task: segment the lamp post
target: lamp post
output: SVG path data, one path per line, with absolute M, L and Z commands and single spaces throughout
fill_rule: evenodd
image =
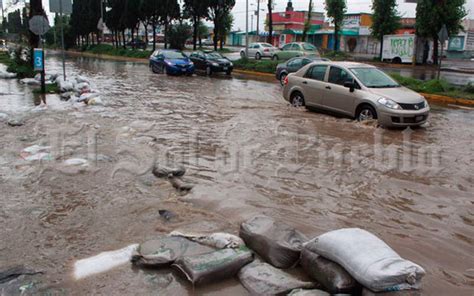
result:
M 249 6 L 248 0 L 246 0 L 246 36 L 245 47 L 246 57 L 248 57 L 248 35 L 248 24 L 249 26 L 248 22 Z

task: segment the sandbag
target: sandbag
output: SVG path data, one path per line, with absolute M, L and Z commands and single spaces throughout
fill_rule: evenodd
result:
M 190 282 L 196 285 L 215 282 L 235 276 L 242 267 L 253 261 L 253 254 L 247 247 L 242 247 L 238 249 L 224 249 L 202 255 L 181 257 L 171 266 L 182 272 Z
M 153 175 L 154 175 L 158 178 L 167 178 L 171 176 L 172 177 L 178 177 L 182 176 L 186 173 L 186 169 L 183 167 L 169 167 L 155 163 L 152 170 Z
M 276 295 L 285 294 L 294 289 L 303 288 L 311 288 L 315 287 L 315 283 L 302 281 L 291 275 L 266 263 L 260 262 L 252 262 L 241 269 L 238 275 L 240 281 L 245 288 L 253 295 Z
M 301 254 L 300 264 L 306 273 L 312 278 L 322 285 L 326 290 L 332 294 L 343 293 L 355 293 L 360 287 L 354 278 L 344 270 L 344 268 L 338 264 L 323 257 L 303 247 Z
M 308 240 L 303 234 L 291 227 L 281 222 L 277 222 L 270 218 L 265 216 L 257 216 L 241 224 L 239 236 L 245 241 L 247 246 L 253 250 L 266 261 L 275 267 L 284 269 L 293 267 L 298 263 L 303 243 Z
M 364 230 L 357 228 L 342 229 L 326 233 L 309 242 L 305 247 L 309 250 L 338 263 L 361 284 L 366 287 L 375 292 L 404 290 L 411 289 L 418 289 L 425 272 L 419 265 L 403 259 L 384 242 L 374 235 Z
M 191 241 L 182 237 L 164 237 L 157 239 L 148 241 L 140 245 L 136 251 L 132 254 L 131 261 L 136 265 L 155 267 L 162 267 L 169 266 L 182 256 L 192 256 L 212 252 L 214 249 Z
M 316 289 L 306 290 L 308 289 L 297 289 L 292 291 L 287 295 L 289 296 L 330 296 L 330 294 L 324 291 Z
M 240 248 L 245 246 L 244 241 L 240 237 L 227 233 L 220 233 L 203 234 L 189 233 L 185 233 L 178 231 L 173 231 L 168 235 L 176 237 L 182 237 L 198 243 L 220 249 L 229 248 Z

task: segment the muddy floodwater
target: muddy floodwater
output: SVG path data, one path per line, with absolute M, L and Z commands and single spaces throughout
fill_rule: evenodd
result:
M 173 77 L 151 74 L 146 65 L 84 58 L 70 58 L 67 63 L 68 71 L 88 77 L 93 87 L 101 93 L 106 106 L 88 106 L 61 101 L 53 95 L 47 97 L 47 106 L 36 106 L 29 87 L 20 86 L 15 80 L 0 80 L 0 225 L 0 267 L 21 264 L 44 272 L 38 285 L 54 294 L 146 295 L 150 294 L 171 295 L 202 294 L 209 295 L 247 295 L 246 290 L 234 279 L 194 289 L 175 272 L 137 269 L 127 264 L 77 281 L 73 275 L 75 261 L 158 237 L 176 229 L 202 232 L 223 231 L 237 234 L 241 222 L 259 212 L 292 225 L 310 237 L 343 227 L 361 227 L 379 236 L 403 257 L 419 264 L 428 271 L 423 283 L 423 295 L 474 295 L 474 111 L 435 106 L 428 125 L 412 130 L 389 130 L 356 123 L 351 120 L 289 107 L 280 94 L 280 87 L 276 82 L 247 80 L 237 77 Z M 150 171 L 154 161 L 183 164 L 188 170 L 184 180 L 195 185 L 191 193 L 179 193 L 165 180 L 155 178 Z M 26 161 L 23 149 L 34 145 L 47 146 L 48 156 L 40 161 Z M 24 126 L 10 127 L 1 120 L 7 116 L 22 119 Z M 48 72 L 60 72 L 60 61 L 53 57 L 48 60 Z M 158 212 L 165 209 L 175 214 L 171 220 L 163 219 Z M 86 159 L 86 164 L 70 165 L 70 159 Z

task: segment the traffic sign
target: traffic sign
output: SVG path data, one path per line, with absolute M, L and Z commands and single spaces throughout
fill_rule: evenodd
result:
M 49 2 L 50 8 L 50 12 L 54 13 L 71 14 L 72 14 L 72 1 L 70 0 L 50 0 Z
M 32 17 L 29 21 L 29 27 L 30 31 L 39 36 L 43 35 L 47 32 L 48 32 L 50 28 L 48 19 L 46 17 L 39 15 L 37 15 Z
M 443 46 L 444 44 L 449 38 L 449 37 L 446 25 L 443 25 L 442 29 L 440 30 L 438 34 L 439 40 L 442 44 Z
M 34 49 L 34 54 L 33 58 L 34 62 L 34 71 L 43 71 L 44 69 L 44 53 L 43 49 L 36 49 L 38 48 Z

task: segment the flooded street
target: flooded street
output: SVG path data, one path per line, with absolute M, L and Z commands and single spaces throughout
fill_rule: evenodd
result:
M 360 227 L 376 234 L 403 257 L 419 264 L 428 272 L 423 282 L 423 295 L 472 295 L 474 286 L 474 111 L 434 106 L 430 121 L 426 126 L 412 130 L 388 130 L 358 123 L 351 120 L 289 107 L 282 98 L 279 83 L 224 77 L 170 77 L 151 73 L 146 64 L 110 61 L 87 58 L 70 58 L 67 62 L 68 71 L 88 77 L 93 87 L 101 93 L 106 106 L 89 106 L 60 101 L 55 95 L 47 96 L 48 106 L 35 107 L 30 88 L 18 85 L 17 80 L 0 80 L 0 185 L 2 197 L 0 201 L 0 266 L 22 264 L 44 272 L 41 278 L 42 288 L 55 294 L 150 295 L 247 295 L 246 290 L 234 279 L 213 285 L 194 289 L 175 272 L 137 269 L 124 265 L 110 271 L 79 280 L 74 280 L 73 267 L 77 260 L 140 243 L 178 229 L 203 232 L 222 231 L 237 234 L 241 222 L 259 213 L 284 221 L 311 237 L 343 227 Z M 177 192 L 168 181 L 155 178 L 150 170 L 156 161 L 167 164 L 183 164 L 188 170 L 184 179 L 196 186 L 187 194 Z M 22 158 L 22 150 L 33 145 L 48 147 L 52 158 L 28 162 Z M 25 125 L 13 128 L 2 122 L 1 114 L 21 118 Z M 56 58 L 48 58 L 47 72 L 61 72 L 61 62 Z M 173 211 L 177 216 L 168 221 L 160 216 L 159 209 Z M 87 159 L 87 165 L 69 166 L 66 160 Z

